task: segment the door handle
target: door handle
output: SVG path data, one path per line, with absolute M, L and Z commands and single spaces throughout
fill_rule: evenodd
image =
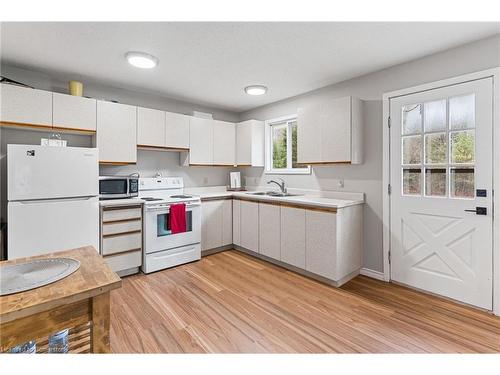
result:
M 487 215 L 487 208 L 485 207 L 477 207 L 474 209 L 466 209 L 463 211 L 469 212 L 473 212 L 477 214 L 478 215 Z

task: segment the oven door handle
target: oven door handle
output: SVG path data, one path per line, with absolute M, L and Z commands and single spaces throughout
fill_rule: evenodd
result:
M 164 206 L 162 207 L 146 207 L 146 211 L 162 211 L 169 212 L 170 208 L 170 206 Z M 186 205 L 186 209 L 188 209 L 192 208 L 199 207 L 202 205 L 200 204 L 188 204 L 190 205 Z

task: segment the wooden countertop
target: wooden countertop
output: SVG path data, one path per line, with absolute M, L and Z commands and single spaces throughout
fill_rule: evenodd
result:
M 121 279 L 109 267 L 104 260 L 91 245 L 70 250 L 0 262 L 0 266 L 18 263 L 31 259 L 67 257 L 81 261 L 80 268 L 74 273 L 63 279 L 36 289 L 0 297 L 0 323 L 4 323 L 57 307 L 90 298 L 121 287 Z

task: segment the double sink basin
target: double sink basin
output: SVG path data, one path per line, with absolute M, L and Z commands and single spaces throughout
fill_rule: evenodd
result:
M 284 193 L 272 191 L 268 191 L 270 192 L 255 192 L 247 193 L 245 194 L 252 195 L 261 196 L 280 197 L 286 197 L 299 196 L 299 194 Z

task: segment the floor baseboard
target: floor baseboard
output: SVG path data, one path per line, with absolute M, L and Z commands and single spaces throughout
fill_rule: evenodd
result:
M 384 281 L 384 273 L 382 272 L 377 271 L 365 268 L 363 268 L 360 270 L 360 274 L 365 276 L 373 278 L 379 280 Z

